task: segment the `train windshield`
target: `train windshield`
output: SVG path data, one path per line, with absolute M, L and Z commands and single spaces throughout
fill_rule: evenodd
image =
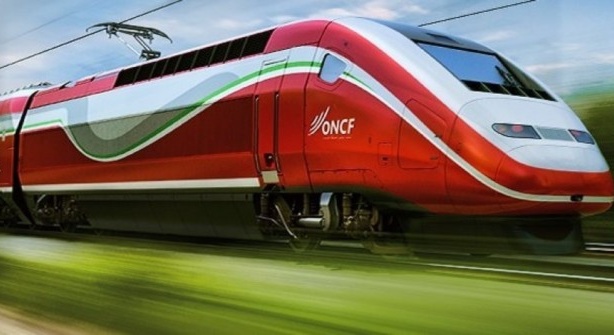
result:
M 517 79 L 512 75 L 504 64 L 498 59 L 496 55 L 479 52 L 453 48 L 438 45 L 423 43 L 419 43 L 419 46 L 437 60 L 461 81 L 470 81 L 483 82 L 502 85 L 519 85 Z
M 516 66 L 498 55 L 490 49 L 475 42 L 429 30 L 386 21 L 377 21 L 380 23 L 398 32 L 415 43 L 443 66 L 469 89 L 473 91 L 496 94 L 501 94 L 555 101 L 554 97 L 536 81 Z
M 420 47 L 440 63 L 457 78 L 461 81 L 470 89 L 476 91 L 523 96 L 548 100 L 556 100 L 534 81 L 519 69 L 509 64 L 503 62 L 496 54 L 487 52 L 456 48 L 435 44 L 420 42 L 416 42 Z

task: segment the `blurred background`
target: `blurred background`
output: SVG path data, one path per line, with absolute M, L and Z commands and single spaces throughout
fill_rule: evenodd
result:
M 404 258 L 400 263 L 360 252 L 319 251 L 309 256 L 292 254 L 286 247 L 206 244 L 194 246 L 158 242 L 69 238 L 24 237 L 0 234 L 0 333 L 64 334 L 119 333 L 145 334 L 260 333 L 454 333 L 481 334 L 553 333 L 609 333 L 614 326 L 610 313 L 614 298 L 614 259 L 593 256 L 563 260 L 543 258 L 538 260 L 516 259 L 473 260 L 471 264 L 489 268 L 508 266 L 502 273 L 465 273 L 467 260 L 419 261 Z M 58 84 L 138 62 L 138 57 L 118 41 L 101 32 L 18 63 L 13 62 L 84 35 L 88 27 L 101 22 L 117 22 L 174 2 L 168 7 L 128 22 L 159 29 L 171 36 L 173 43 L 158 37 L 151 46 L 166 55 L 293 20 L 315 17 L 364 16 L 418 25 L 517 3 L 513 7 L 429 25 L 430 29 L 472 39 L 497 49 L 546 83 L 575 109 L 596 139 L 611 167 L 614 163 L 614 26 L 611 21 L 614 2 L 607 0 L 539 0 L 535 1 L 491 0 L 275 0 L 181 1 L 161 0 L 3 0 L 0 15 L 0 93 L 42 81 Z M 593 241 L 614 242 L 614 211 L 587 220 L 585 228 Z M 505 272 L 528 271 L 563 273 L 557 277 L 508 276 Z M 16 319 L 24 322 L 14 331 L 7 327 Z

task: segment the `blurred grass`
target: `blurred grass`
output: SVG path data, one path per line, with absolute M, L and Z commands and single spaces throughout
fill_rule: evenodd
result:
M 124 243 L 97 244 L 0 235 L 0 303 L 28 314 L 70 322 L 87 323 L 116 332 L 131 334 L 415 334 L 512 334 L 527 333 L 552 334 L 575 333 L 610 334 L 614 326 L 611 314 L 614 293 L 565 287 L 559 282 L 530 283 L 497 275 L 460 274 L 455 271 L 416 266 L 390 266 L 382 259 L 372 256 L 349 256 L 345 253 L 321 252 L 310 256 L 293 254 L 285 249 L 238 250 L 234 248 L 230 251 L 207 246 L 178 250 L 151 243 L 147 246 Z

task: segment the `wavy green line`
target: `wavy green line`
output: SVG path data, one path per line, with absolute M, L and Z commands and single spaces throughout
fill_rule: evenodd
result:
M 163 124 L 153 131 L 147 134 L 137 141 L 116 152 L 102 155 L 94 153 L 86 149 L 79 142 L 70 131 L 70 127 L 63 124 L 62 120 L 54 120 L 25 125 L 24 129 L 32 130 L 36 128 L 45 127 L 55 124 L 59 124 L 64 129 L 68 128 L 67 134 L 76 145 L 82 153 L 93 159 L 102 160 L 106 160 L 123 155 L 138 148 L 161 133 L 168 129 L 188 116 L 201 106 L 208 104 L 212 100 L 217 97 L 221 98 L 237 87 L 248 81 L 260 76 L 283 71 L 290 68 L 298 68 L 303 67 L 308 68 L 308 72 L 312 69 L 318 69 L 323 65 L 319 62 L 301 61 L 296 62 L 275 64 L 250 73 L 227 84 L 214 91 L 208 95 L 188 106 L 183 108 L 181 112 L 174 117 Z M 358 82 L 364 86 L 370 89 L 364 82 L 349 73 L 345 72 L 344 75 Z M 159 110 L 153 113 L 162 111 Z
M 65 126 L 62 120 L 60 119 L 54 119 L 56 120 L 52 120 L 40 122 L 32 124 L 27 124 L 23 126 L 24 131 L 25 129 L 30 130 L 38 128 L 42 128 L 47 127 L 53 125 L 58 125 L 58 124 L 63 127 Z
M 206 104 L 214 98 L 220 95 L 226 94 L 229 91 L 239 86 L 243 83 L 257 77 L 262 73 L 270 73 L 281 70 L 285 68 L 284 64 L 280 65 L 277 65 L 266 68 L 262 71 L 255 71 L 230 83 L 211 93 L 202 99 L 187 107 L 182 112 L 139 140 L 131 145 L 115 153 L 106 155 L 98 155 L 85 151 L 80 145 L 79 147 L 90 156 L 100 159 L 106 159 L 120 156 L 137 148 L 167 129 L 171 127 L 186 117 L 195 110 Z M 297 62 L 288 65 L 287 67 L 299 67 L 304 65 L 302 64 L 312 64 L 309 62 Z
M 0 116 L 0 136 L 3 136 L 12 135 L 16 132 L 16 128 L 14 126 L 13 117 L 9 115 L 7 116 Z

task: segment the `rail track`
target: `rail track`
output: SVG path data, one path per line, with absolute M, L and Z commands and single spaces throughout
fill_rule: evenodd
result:
M 354 262 L 357 258 L 370 264 L 380 264 L 384 258 L 387 266 L 414 266 L 431 268 L 436 271 L 447 271 L 475 275 L 485 274 L 518 277 L 539 281 L 550 280 L 569 285 L 580 285 L 584 288 L 587 284 L 599 290 L 604 289 L 613 292 L 614 274 L 614 244 L 593 242 L 586 243 L 586 251 L 578 255 L 561 256 L 493 255 L 489 257 L 479 257 L 463 254 L 412 253 L 404 255 L 373 255 L 358 242 L 351 240 L 343 241 L 326 241 L 316 250 L 308 253 L 316 258 L 332 255 L 341 263 Z M 276 257 L 281 254 L 294 255 L 291 249 L 284 240 L 259 242 L 234 240 L 225 240 L 197 237 L 174 236 L 110 231 L 98 231 L 90 229 L 81 229 L 72 233 L 61 232 L 56 229 L 27 229 L 23 227 L 1 228 L 0 233 L 28 237 L 37 237 L 111 245 L 116 244 L 135 243 L 144 248 L 176 250 L 196 250 L 205 249 L 209 251 L 216 249 L 231 256 L 241 257 L 245 253 Z
M 49 226 L 37 226 L 33 227 L 28 225 L 13 225 L 9 226 L 0 226 L 0 232 L 15 234 L 63 237 L 90 236 L 106 236 L 130 238 L 159 241 L 163 240 L 176 242 L 205 243 L 212 240 L 219 241 L 219 239 L 215 239 L 199 237 L 152 234 L 137 232 L 133 233 L 129 232 L 92 229 L 83 227 L 71 232 L 63 232 L 60 228 Z M 585 251 L 589 253 L 608 254 L 614 254 L 614 243 L 590 241 L 585 241 Z M 348 241 L 328 241 L 322 242 L 329 247 L 337 247 L 354 249 L 358 248 L 362 248 L 362 244 L 349 239 Z
M 596 253 L 610 254 L 614 254 L 614 243 L 592 242 L 587 242 L 589 243 L 585 243 L 585 250 L 589 252 Z

